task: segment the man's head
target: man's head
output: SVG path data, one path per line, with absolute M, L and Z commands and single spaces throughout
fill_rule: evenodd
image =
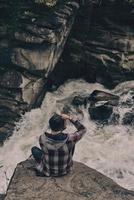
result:
M 54 131 L 61 131 L 65 129 L 65 120 L 59 115 L 58 114 L 54 114 L 50 119 L 49 121 L 49 125 L 53 132 Z

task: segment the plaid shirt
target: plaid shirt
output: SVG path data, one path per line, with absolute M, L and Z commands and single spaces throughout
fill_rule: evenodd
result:
M 41 148 L 42 149 L 44 153 L 42 157 L 42 161 L 38 167 L 37 170 L 38 170 L 44 174 L 46 176 L 61 176 L 66 174 L 71 170 L 73 163 L 72 157 L 73 157 L 76 142 L 78 142 L 82 137 L 86 131 L 86 129 L 79 121 L 75 121 L 71 120 L 72 124 L 73 123 L 77 130 L 76 132 L 70 134 L 64 133 L 56 135 L 52 135 L 48 133 L 46 133 L 40 136 L 39 141 Z

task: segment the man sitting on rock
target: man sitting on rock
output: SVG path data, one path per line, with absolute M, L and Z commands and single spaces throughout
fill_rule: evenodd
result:
M 49 133 L 45 132 L 44 134 L 40 136 L 39 141 L 41 148 L 40 150 L 38 147 L 34 147 L 31 149 L 32 153 L 33 156 L 36 161 L 36 169 L 37 175 L 44 176 L 61 176 L 67 174 L 71 170 L 73 163 L 72 159 L 74 152 L 76 142 L 78 142 L 82 137 L 86 131 L 86 128 L 77 120 L 75 120 L 71 117 L 65 114 L 57 115 L 59 114 L 55 114 L 50 118 L 49 123 L 49 125 L 51 129 L 51 133 Z M 77 131 L 72 133 L 66 133 L 62 132 L 66 129 L 66 120 L 68 120 L 76 127 Z

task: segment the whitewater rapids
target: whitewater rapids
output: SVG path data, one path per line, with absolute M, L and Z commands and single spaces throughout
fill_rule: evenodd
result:
M 52 93 L 50 92 L 47 93 L 45 98 L 40 109 L 35 109 L 25 114 L 20 121 L 16 124 L 16 128 L 13 135 L 10 139 L 5 142 L 4 146 L 0 148 L 0 193 L 5 193 L 9 183 L 9 181 L 17 164 L 18 163 L 28 158 L 31 153 L 30 148 L 35 145 L 39 146 L 38 145 L 38 139 L 41 134 L 48 128 L 48 121 L 51 115 L 55 112 L 59 113 L 65 105 L 69 105 L 72 100 L 74 96 L 81 94 L 85 95 L 89 94 L 96 89 L 114 93 L 118 95 L 123 91 L 128 91 L 132 86 L 134 89 L 134 81 L 130 81 L 119 85 L 112 91 L 107 90 L 101 85 L 96 83 L 94 84 L 90 84 L 82 80 L 70 80 L 63 85 L 58 88 L 58 90 Z M 119 123 L 119 125 L 104 125 L 98 124 L 93 121 L 91 121 L 87 109 L 83 107 L 81 107 L 82 112 L 84 113 L 84 117 L 79 114 L 72 109 L 73 114 L 76 115 L 87 128 L 88 131 L 81 141 L 76 145 L 74 160 L 81 162 L 92 168 L 96 169 L 107 176 L 111 178 L 120 185 L 128 189 L 134 190 L 134 136 L 133 127 L 128 126 L 124 126 Z M 118 111 L 122 117 L 126 111 L 129 111 L 130 107 L 118 107 Z M 122 96 L 121 100 L 122 102 L 129 98 L 129 94 Z M 75 128 L 70 124 L 68 124 L 68 130 L 75 130 Z

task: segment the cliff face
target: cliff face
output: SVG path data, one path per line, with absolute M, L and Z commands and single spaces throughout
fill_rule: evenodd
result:
M 72 71 L 76 71 L 75 76 L 84 78 L 90 82 L 98 82 L 103 84 L 107 87 L 112 88 L 119 83 L 124 81 L 134 79 L 134 31 L 133 26 L 134 10 L 134 6 L 132 1 L 122 0 L 123 1 L 117 0 L 106 0 L 108 1 L 102 0 L 100 1 L 94 1 L 97 3 L 92 3 L 93 1 L 89 1 L 80 9 L 74 24 L 73 29 L 64 49 L 61 60 L 57 68 L 61 70 L 62 66 L 64 66 L 64 68 L 67 72 L 68 76 L 73 77 Z
M 69 175 L 58 178 L 37 177 L 32 169 L 34 162 L 33 160 L 27 160 L 27 161 L 20 163 L 17 167 L 14 174 L 9 187 L 7 193 L 5 200 L 32 200 L 36 199 L 41 200 L 47 199 L 56 200 L 100 200 L 134 200 L 134 192 L 126 190 L 119 186 L 111 180 L 95 170 L 89 168 L 83 164 L 75 162 L 73 170 Z
M 2 0 L 0 3 L 0 143 L 2 143 L 7 137 L 11 135 L 14 128 L 14 121 L 17 121 L 22 113 L 36 106 L 40 105 L 42 97 L 41 94 L 46 92 L 47 78 L 55 66 L 63 50 L 67 38 L 79 7 L 78 3 L 74 1 L 61 1 L 53 8 L 48 8 L 42 5 L 38 5 L 31 0 L 27 1 L 16 1 L 12 0 L 8 1 Z

